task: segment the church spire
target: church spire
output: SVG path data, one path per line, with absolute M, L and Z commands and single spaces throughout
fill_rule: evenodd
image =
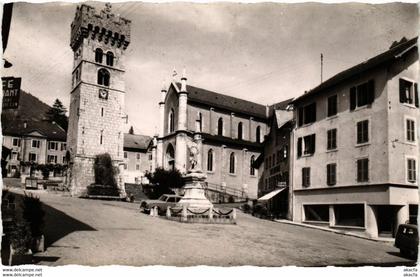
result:
M 187 83 L 186 70 L 184 67 L 183 73 L 181 79 L 181 88 L 180 92 L 187 92 Z

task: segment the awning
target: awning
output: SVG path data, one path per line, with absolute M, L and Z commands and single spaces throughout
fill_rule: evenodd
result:
M 286 189 L 286 187 L 284 187 L 279 189 L 278 189 L 271 192 L 259 198 L 257 201 L 267 201 L 272 198 L 276 195 L 282 191 Z

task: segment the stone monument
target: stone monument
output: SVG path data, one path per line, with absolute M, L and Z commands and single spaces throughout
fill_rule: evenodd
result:
M 202 171 L 201 166 L 201 154 L 199 149 L 201 148 L 201 135 L 197 132 L 194 136 L 194 141 L 188 145 L 190 166 L 186 174 L 183 178 L 185 183 L 184 188 L 185 193 L 182 199 L 178 202 L 177 206 L 183 207 L 187 207 L 189 209 L 207 209 L 213 207 L 213 204 L 206 198 L 205 194 L 204 183 L 206 176 Z

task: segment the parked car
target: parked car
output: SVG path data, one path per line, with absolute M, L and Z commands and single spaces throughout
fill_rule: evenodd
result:
M 399 248 L 400 250 L 401 255 L 412 258 L 417 258 L 418 252 L 419 239 L 418 234 L 418 228 L 416 225 L 408 224 L 402 224 L 400 225 L 399 225 L 395 240 L 395 247 Z
M 176 203 L 178 203 L 182 197 L 178 195 L 163 194 L 162 196 L 155 200 L 149 199 L 151 200 L 146 200 L 142 201 L 140 205 L 140 209 L 147 213 L 149 213 L 151 208 L 157 207 L 159 215 L 167 211 L 167 207 L 172 207 L 176 205 Z

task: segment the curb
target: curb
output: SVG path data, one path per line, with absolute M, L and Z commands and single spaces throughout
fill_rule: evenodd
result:
M 300 223 L 295 222 L 286 220 L 277 220 L 276 218 L 275 222 L 304 227 L 306 228 L 315 229 L 327 232 L 330 232 L 343 235 L 350 236 L 367 240 L 384 243 L 393 245 L 394 242 L 392 241 L 380 239 L 366 237 L 361 235 L 350 232 L 346 232 L 346 231 L 332 229 L 308 224 Z

